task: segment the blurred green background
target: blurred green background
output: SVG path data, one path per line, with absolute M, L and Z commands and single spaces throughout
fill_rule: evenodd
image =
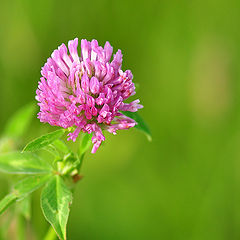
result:
M 140 98 L 144 108 L 141 113 L 151 129 L 154 139 L 150 144 L 143 134 L 134 129 L 119 132 L 117 136 L 108 135 L 104 146 L 94 155 L 88 154 L 83 167 L 84 179 L 79 183 L 75 192 L 68 227 L 68 235 L 70 240 L 119 239 L 130 239 L 203 240 L 240 239 L 240 30 L 240 2 L 236 0 L 161 1 L 157 0 L 141 1 L 118 1 L 100 0 L 84 1 L 16 0 L 12 1 L 0 0 L 0 131 L 8 119 L 17 109 L 34 99 L 41 68 L 53 50 L 62 43 L 74 38 L 97 39 L 102 46 L 108 39 L 116 51 L 122 49 L 124 56 L 123 69 L 132 69 L 135 82 L 141 84 L 136 96 Z M 32 224 L 35 233 L 42 237 L 47 230 L 48 226 L 41 213 L 38 196 L 34 196 Z M 35 118 L 28 133 L 25 137 L 25 142 L 53 129 L 49 126 L 42 124 Z M 0 197 L 7 193 L 8 189 L 6 178 L 0 174 Z

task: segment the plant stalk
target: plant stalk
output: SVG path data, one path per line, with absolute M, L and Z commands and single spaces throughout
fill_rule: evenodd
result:
M 19 214 L 17 220 L 17 239 L 21 240 L 25 240 L 27 239 L 26 236 L 26 221 L 23 215 L 22 217 L 22 214 Z
M 50 225 L 49 229 L 45 237 L 44 236 L 44 240 L 56 240 L 57 238 L 55 231 L 51 225 Z

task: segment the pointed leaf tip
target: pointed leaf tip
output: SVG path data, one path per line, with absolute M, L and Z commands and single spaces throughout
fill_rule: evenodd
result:
M 137 125 L 135 125 L 135 128 L 143 132 L 146 136 L 149 142 L 150 141 L 151 143 L 152 139 L 152 135 L 150 130 L 148 126 L 143 119 L 138 113 L 139 112 L 135 112 L 123 111 L 125 112 L 121 112 L 126 116 L 131 118 L 137 122 Z
M 56 140 L 62 137 L 62 136 L 65 132 L 65 129 L 60 129 L 55 131 L 44 135 L 35 139 L 29 143 L 24 147 L 23 152 L 28 151 L 36 151 L 41 149 L 47 146 L 52 143 Z

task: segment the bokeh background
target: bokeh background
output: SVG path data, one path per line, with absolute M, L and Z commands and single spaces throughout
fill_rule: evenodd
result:
M 161 0 L 137 1 L 124 0 L 120 1 L 98 0 L 87 1 L 25 0 L 0 0 L 0 130 L 2 130 L 12 114 L 22 106 L 34 100 L 35 92 L 40 75 L 40 69 L 55 48 L 73 38 L 97 39 L 102 46 L 107 39 L 114 46 L 114 50 L 121 49 L 124 55 L 123 69 L 132 69 L 135 82 L 140 85 L 136 97 L 140 98 L 144 108 L 140 112 L 152 131 L 153 140 L 150 144 L 144 135 L 134 129 L 119 132 L 117 136 L 108 135 L 105 145 L 94 155 L 88 154 L 83 167 L 84 179 L 79 183 L 75 192 L 68 227 L 68 235 L 70 240 L 121 239 L 209 240 L 240 239 L 240 29 L 240 1 L 234 0 L 159 1 Z M 48 227 L 42 215 L 37 194 L 35 193 L 31 224 L 34 234 L 39 236 L 31 239 L 42 239 Z M 42 124 L 34 117 L 30 129 L 24 138 L 25 142 L 53 129 L 49 126 Z M 8 189 L 6 178 L 0 175 L 0 197 L 7 193 Z

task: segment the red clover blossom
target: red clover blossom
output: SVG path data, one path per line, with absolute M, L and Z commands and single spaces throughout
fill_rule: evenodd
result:
M 132 80 L 133 76 L 130 70 L 121 71 L 122 59 L 122 53 L 119 49 L 111 61 L 113 49 L 111 45 L 107 41 L 103 49 L 96 40 L 89 41 L 85 40 L 81 40 L 81 55 L 79 56 L 77 51 L 78 39 L 76 38 L 68 42 L 68 50 L 64 43 L 54 51 L 40 72 L 42 76 L 38 86 L 36 99 L 39 101 L 40 111 L 37 115 L 41 122 L 47 122 L 51 125 L 65 128 L 74 127 L 74 132 L 70 133 L 68 140 L 75 141 L 81 131 L 89 133 L 93 133 L 92 141 L 94 145 L 92 151 L 94 154 L 105 138 L 101 130 L 106 130 L 115 135 L 117 130 L 128 129 L 135 126 L 136 122 L 132 119 L 124 115 L 121 111 L 127 111 L 134 112 L 143 107 L 138 99 L 130 103 L 124 103 L 124 101 L 135 94 L 135 86 Z

